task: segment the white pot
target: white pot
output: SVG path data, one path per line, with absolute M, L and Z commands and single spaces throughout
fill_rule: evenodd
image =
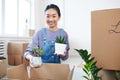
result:
M 33 64 L 32 62 L 32 66 L 40 66 L 42 62 L 41 59 L 41 57 L 33 57 L 32 60 Z
M 66 48 L 67 45 L 66 44 L 56 43 L 55 44 L 55 54 L 64 54 L 64 52 Z

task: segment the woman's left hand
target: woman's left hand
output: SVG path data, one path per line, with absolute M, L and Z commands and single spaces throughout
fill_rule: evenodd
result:
M 64 53 L 58 54 L 57 55 L 61 56 L 65 56 L 67 52 L 65 49 Z

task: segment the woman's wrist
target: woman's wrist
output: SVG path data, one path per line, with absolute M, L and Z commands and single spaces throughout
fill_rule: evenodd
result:
M 32 58 L 33 58 L 33 56 L 29 54 L 27 56 L 26 54 L 26 59 L 29 60 Z

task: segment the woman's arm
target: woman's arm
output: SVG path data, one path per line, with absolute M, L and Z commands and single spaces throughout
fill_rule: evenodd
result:
M 31 42 L 29 44 L 24 54 L 24 58 L 29 60 L 29 59 L 32 55 L 33 57 L 32 48 L 40 46 L 39 45 L 39 43 L 40 31 L 39 31 L 35 33 L 33 37 Z

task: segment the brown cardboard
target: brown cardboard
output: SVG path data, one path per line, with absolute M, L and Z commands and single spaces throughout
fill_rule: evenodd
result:
M 15 56 L 11 54 L 10 56 L 8 53 L 8 64 L 13 65 L 14 65 L 14 58 Z
M 12 68 L 9 68 L 7 72 L 7 78 L 9 79 L 13 79 L 28 80 L 72 80 L 72 74 L 73 76 L 74 67 L 71 71 L 68 64 L 49 64 L 45 63 L 47 64 L 41 64 L 43 65 L 39 68 L 30 68 L 30 77 L 28 77 L 29 72 L 28 74 L 27 72 L 27 68 L 25 67 L 28 67 L 23 64 L 17 66 Z
M 118 9 L 110 9 L 102 10 L 92 11 L 91 14 L 91 24 L 92 28 L 91 29 L 91 37 L 92 35 L 91 40 L 92 38 L 91 43 L 91 50 L 92 54 L 95 58 L 97 61 L 97 65 L 98 67 L 102 67 L 103 69 L 114 70 L 120 70 L 120 62 L 119 64 L 120 58 L 120 8 Z
M 24 65 L 23 64 L 10 68 L 8 68 L 7 73 L 7 78 L 13 80 L 11 79 L 20 80 L 28 80 L 28 78 L 27 67 Z
M 24 63 L 23 62 L 23 55 L 15 55 L 14 60 L 14 64 L 17 65 Z
M 42 64 L 40 68 L 31 68 L 30 73 L 30 80 L 66 80 L 71 79 L 68 77 L 72 76 L 68 74 L 71 72 L 68 64 L 43 64 L 43 66 Z M 35 74 L 37 75 L 34 75 Z
M 28 45 L 28 43 L 26 42 L 9 42 L 8 45 L 8 52 L 7 50 L 8 54 L 8 64 L 11 65 L 18 65 L 23 63 L 23 56 L 26 49 Z
M 16 54 L 20 55 L 18 54 L 23 55 L 25 50 L 28 45 L 28 42 L 8 42 L 8 54 L 14 54 L 18 55 Z
M 0 57 L 0 78 L 6 75 L 7 69 L 7 65 L 6 58 L 4 57 Z
M 118 80 L 114 78 L 116 78 L 116 71 L 112 70 L 100 70 L 99 72 L 99 76 L 102 76 L 102 80 L 114 80 Z

